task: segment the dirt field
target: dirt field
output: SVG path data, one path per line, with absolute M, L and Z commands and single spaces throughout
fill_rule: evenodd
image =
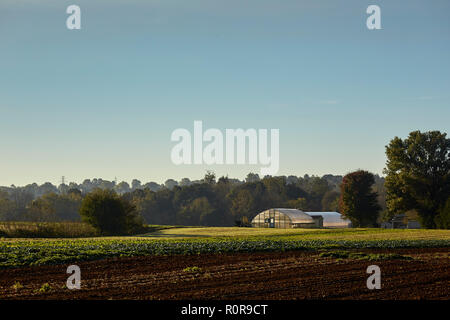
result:
M 81 270 L 82 286 L 81 290 L 70 290 L 65 287 L 67 266 L 47 266 L 0 270 L 0 299 L 7 299 L 214 299 L 218 300 L 227 299 L 239 300 L 244 299 L 385 299 L 450 299 L 450 248 L 441 249 L 423 249 L 369 250 L 376 253 L 395 253 L 412 256 L 414 260 L 386 260 L 380 261 L 342 260 L 320 257 L 317 252 L 298 252 L 185 256 L 156 256 L 113 259 L 79 263 Z M 366 286 L 366 267 L 372 264 L 380 265 L 382 290 L 369 290 Z M 48 283 L 52 289 L 43 293 L 37 291 L 44 283 Z M 188 267 L 198 267 L 202 269 L 195 272 L 184 270 Z M 13 287 L 17 281 L 21 284 Z

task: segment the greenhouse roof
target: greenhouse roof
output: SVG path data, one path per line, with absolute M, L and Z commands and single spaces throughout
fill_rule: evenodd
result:
M 350 221 L 347 219 L 343 218 L 341 214 L 337 212 L 304 212 L 307 214 L 313 216 L 319 216 L 319 215 L 323 217 L 324 225 L 331 223 L 348 224 Z
M 296 209 L 278 208 L 272 209 L 286 215 L 291 219 L 292 223 L 314 223 L 314 219 L 303 211 Z

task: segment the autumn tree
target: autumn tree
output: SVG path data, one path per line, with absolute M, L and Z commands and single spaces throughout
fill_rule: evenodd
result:
M 339 202 L 339 209 L 343 216 L 352 222 L 353 227 L 371 227 L 375 226 L 380 208 L 377 202 L 377 193 L 373 191 L 372 187 L 375 181 L 372 173 L 363 170 L 359 170 L 345 175 L 340 187 L 341 191 Z

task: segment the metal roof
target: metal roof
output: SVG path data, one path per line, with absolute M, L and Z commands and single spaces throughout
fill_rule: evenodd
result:
M 291 219 L 292 223 L 314 223 L 314 219 L 303 211 L 297 209 L 277 208 L 272 209 L 274 210 L 281 213 L 286 215 Z

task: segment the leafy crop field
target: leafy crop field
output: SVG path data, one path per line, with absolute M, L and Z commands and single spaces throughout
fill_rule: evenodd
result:
M 81 261 L 85 261 L 117 257 L 127 257 L 151 255 L 193 255 L 209 253 L 242 253 L 265 252 L 278 252 L 302 250 L 338 249 L 385 248 L 413 248 L 450 247 L 450 231 L 444 230 L 401 230 L 367 229 L 293 229 L 286 230 L 272 229 L 227 228 L 175 228 L 159 230 L 141 236 L 131 237 L 107 237 L 68 239 L 21 239 L 1 238 L 0 243 L 0 268 L 26 266 L 75 263 Z
M 292 240 L 352 240 L 350 241 L 361 240 L 450 240 L 450 230 L 391 229 L 369 228 L 328 229 L 279 229 L 269 228 L 211 227 L 190 227 L 188 228 L 169 228 L 144 235 L 146 237 L 156 239 L 169 239 L 173 240 L 178 239 L 237 239 Z

